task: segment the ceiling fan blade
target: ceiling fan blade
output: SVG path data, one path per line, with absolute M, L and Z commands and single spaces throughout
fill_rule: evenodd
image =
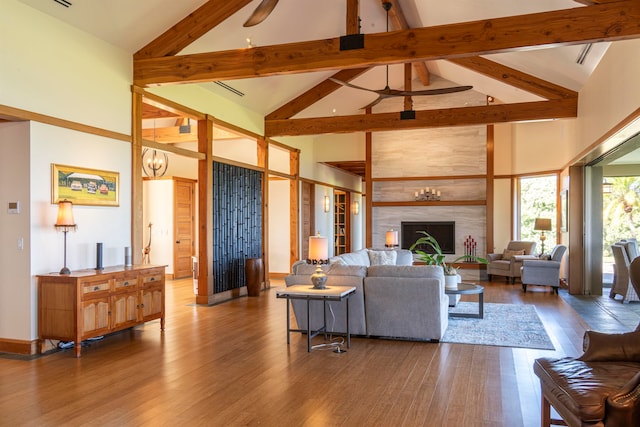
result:
M 374 90 L 359 86 L 351 84 L 347 82 L 344 82 L 334 78 L 330 77 L 329 80 L 333 81 L 333 82 L 341 85 L 347 87 L 355 89 L 362 90 L 375 93 L 379 93 L 381 91 L 375 90 Z
M 450 87 L 434 89 L 429 89 L 414 91 L 394 91 L 393 96 L 415 96 L 434 95 L 447 94 L 465 91 L 473 88 L 473 86 L 457 86 L 453 87 Z
M 256 25 L 260 23 L 266 19 L 274 9 L 278 2 L 278 0 L 262 0 L 262 1 L 243 25 L 244 27 L 248 27 Z

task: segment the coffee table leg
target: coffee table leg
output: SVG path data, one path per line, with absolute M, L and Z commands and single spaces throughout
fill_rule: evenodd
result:
M 310 316 L 310 300 L 311 299 L 307 298 L 307 332 L 308 348 L 308 352 L 311 352 L 311 335 Z
M 350 332 L 349 313 L 349 302 L 350 298 L 347 297 L 346 302 L 346 320 L 347 340 L 347 348 L 350 348 Z
M 483 319 L 483 304 L 484 306 L 483 298 L 484 300 L 483 292 L 480 292 L 479 295 L 479 318 Z
M 290 306 L 289 308 L 290 302 L 290 300 L 287 296 L 286 300 L 287 310 L 287 343 L 289 346 L 290 342 Z

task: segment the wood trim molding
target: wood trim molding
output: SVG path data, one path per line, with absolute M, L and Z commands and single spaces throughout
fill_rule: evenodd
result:
M 14 354 L 25 355 L 34 355 L 39 353 L 38 340 L 29 341 L 23 340 L 16 340 L 12 339 L 0 338 L 0 352 L 10 353 Z
M 132 136 L 96 127 L 85 125 L 80 123 L 54 117 L 0 104 L 0 117 L 4 116 L 11 121 L 33 121 L 58 127 L 99 136 L 130 143 Z
M 462 175 L 440 176 L 431 176 L 409 177 L 387 177 L 373 178 L 370 180 L 374 182 L 405 181 L 416 181 L 439 180 L 457 180 L 480 179 L 486 179 L 488 175 L 484 174 L 478 174 L 476 175 Z
M 359 190 L 351 189 L 333 184 L 325 182 L 315 180 L 301 177 L 299 178 L 301 182 L 306 182 L 311 184 L 324 186 L 327 187 L 337 190 L 348 192 L 359 194 L 363 193 Z
M 372 207 L 387 207 L 410 206 L 484 206 L 487 204 L 486 200 L 447 200 L 445 201 L 386 201 L 372 202 Z

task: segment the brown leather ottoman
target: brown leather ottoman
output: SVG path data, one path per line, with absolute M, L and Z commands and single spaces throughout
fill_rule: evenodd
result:
M 640 426 L 640 332 L 624 334 L 605 334 L 589 331 L 584 335 L 588 348 L 580 358 L 539 358 L 534 363 L 534 372 L 539 377 L 542 391 L 542 425 L 563 424 L 557 420 L 551 420 L 549 403 L 553 406 L 569 426 Z

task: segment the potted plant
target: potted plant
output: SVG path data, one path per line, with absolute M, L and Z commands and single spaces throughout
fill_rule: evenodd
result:
M 445 286 L 447 289 L 456 288 L 459 281 L 459 276 L 457 272 L 458 268 L 454 266 L 455 263 L 462 260 L 488 264 L 488 260 L 472 255 L 463 255 L 448 263 L 445 261 L 445 257 L 439 244 L 435 238 L 425 231 L 418 231 L 417 233 L 425 235 L 417 240 L 409 249 L 417 254 L 417 258 L 429 265 L 436 265 L 442 267 L 445 275 Z M 433 254 L 414 248 L 420 245 L 426 245 L 432 248 L 434 252 Z

